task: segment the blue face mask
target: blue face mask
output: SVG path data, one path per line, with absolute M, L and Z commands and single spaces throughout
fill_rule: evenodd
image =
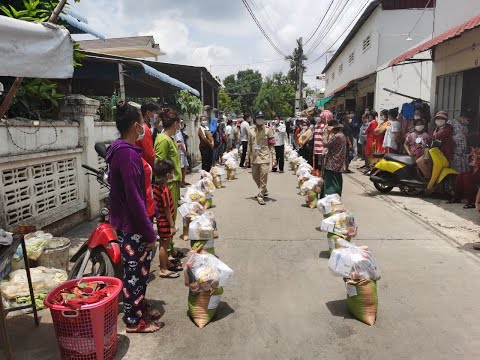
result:
M 156 122 L 157 118 L 158 120 L 158 114 L 154 114 L 152 120 L 151 118 L 151 122 L 154 122 L 152 123 Z

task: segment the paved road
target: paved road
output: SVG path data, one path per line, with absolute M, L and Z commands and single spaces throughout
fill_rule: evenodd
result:
M 316 230 L 322 218 L 318 211 L 302 207 L 303 199 L 297 193 L 295 178 L 291 173 L 271 174 L 269 186 L 272 199 L 262 208 L 252 199 L 255 191 L 250 175 L 243 171 L 237 180 L 215 194 L 216 212 L 220 233 L 216 246 L 218 256 L 235 270 L 235 285 L 225 290 L 216 320 L 200 331 L 187 317 L 187 292 L 182 279 L 170 280 L 156 278 L 150 285 L 147 296 L 166 311 L 163 318 L 167 326 L 160 332 L 150 335 L 126 335 L 123 327 L 119 328 L 121 337 L 118 359 L 313 359 L 480 359 L 480 314 L 479 310 L 480 287 L 476 277 L 480 269 L 480 262 L 474 255 L 456 248 L 456 244 L 390 202 L 372 195 L 351 178 L 345 177 L 344 203 L 356 214 L 359 226 L 358 244 L 367 244 L 375 255 L 382 273 L 379 283 L 379 310 L 376 325 L 370 327 L 352 318 L 345 307 L 346 294 L 342 279 L 333 276 L 328 270 L 326 257 L 327 243 L 325 234 Z M 45 345 L 38 343 L 36 357 L 23 357 L 27 359 L 56 358 L 46 355 Z M 52 332 L 45 314 L 40 334 L 45 337 Z M 177 245 L 187 247 L 178 240 Z

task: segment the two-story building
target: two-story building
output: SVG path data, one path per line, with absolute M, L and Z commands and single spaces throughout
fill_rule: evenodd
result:
M 419 56 L 432 58 L 432 76 L 428 79 L 431 83 L 431 90 L 430 99 L 432 111 L 446 110 L 451 118 L 455 118 L 465 112 L 471 118 L 469 126 L 469 141 L 471 145 L 478 145 L 480 130 L 480 1 L 474 0 L 436 0 L 434 31 L 434 37 L 409 50 L 392 60 L 389 65 L 393 68 L 402 68 L 405 63 L 416 61 Z
M 366 107 L 373 108 L 377 110 L 399 107 L 409 99 L 395 93 L 405 94 L 413 98 L 430 99 L 430 92 L 431 62 L 425 61 L 420 61 L 397 68 L 388 67 L 389 61 L 398 55 L 427 38 L 432 37 L 435 0 L 373 0 L 366 9 L 326 66 L 324 70 L 326 86 L 326 97 L 333 96 L 326 107 L 337 111 L 346 110 L 362 110 Z

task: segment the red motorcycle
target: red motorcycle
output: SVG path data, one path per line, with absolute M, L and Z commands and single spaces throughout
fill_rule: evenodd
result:
M 69 279 L 80 278 L 87 276 L 105 276 L 121 278 L 123 271 L 120 248 L 115 229 L 109 224 L 108 219 L 109 212 L 107 208 L 102 208 L 100 212 L 100 220 L 98 225 L 93 231 L 88 239 L 70 260 L 74 264 L 69 274 Z M 108 166 L 98 170 L 86 165 L 81 166 L 88 171 L 85 175 L 95 176 L 97 181 L 101 186 L 110 189 L 108 182 Z M 98 155 L 105 159 L 107 149 L 104 143 L 96 143 L 95 148 Z

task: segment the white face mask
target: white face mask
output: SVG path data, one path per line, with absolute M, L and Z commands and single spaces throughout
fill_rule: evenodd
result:
M 385 119 L 382 115 L 378 120 L 377 118 L 377 122 L 380 124 L 384 122 Z
M 315 120 L 316 124 L 320 123 L 321 119 L 319 118 L 315 118 Z
M 208 125 L 208 121 L 201 121 L 201 126 L 206 127 Z
M 420 116 L 416 115 L 414 117 L 415 120 L 419 120 L 420 118 Z
M 256 119 L 256 124 L 260 126 L 264 125 L 265 121 L 264 119 Z
M 307 130 L 308 128 L 308 126 L 303 126 L 302 128 L 303 130 Z
M 425 130 L 424 129 L 424 125 L 417 125 L 416 127 L 415 125 L 415 130 L 420 132 L 421 131 Z
M 154 123 L 156 122 L 158 118 L 158 114 L 153 114 L 153 117 L 151 118 L 151 122 Z
M 447 120 L 435 120 L 435 124 L 439 127 L 441 127 L 445 125 L 446 121 Z
M 137 131 L 137 141 L 141 141 L 144 138 L 145 134 L 145 129 L 143 125 L 138 123 L 142 128 L 143 132 L 142 130 L 142 133 L 138 133 Z

